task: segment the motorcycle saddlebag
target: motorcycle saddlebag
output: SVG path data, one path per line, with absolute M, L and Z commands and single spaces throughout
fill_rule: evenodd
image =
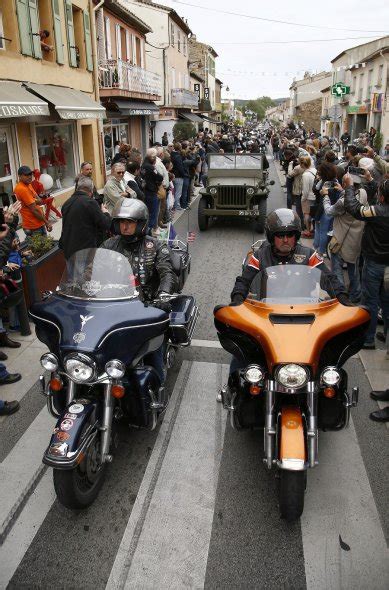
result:
M 189 346 L 193 335 L 198 316 L 198 309 L 194 297 L 181 295 L 171 302 L 172 306 L 172 311 L 170 315 L 169 337 L 173 344 L 184 346 Z
M 178 292 L 181 292 L 188 277 L 190 271 L 190 267 L 191 257 L 187 250 L 182 245 L 182 247 L 178 245 L 171 247 L 170 255 L 173 268 L 178 278 Z

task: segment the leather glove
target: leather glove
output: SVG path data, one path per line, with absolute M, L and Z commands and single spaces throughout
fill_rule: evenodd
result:
M 357 305 L 355 304 L 351 301 L 346 293 L 339 293 L 337 297 L 338 300 L 342 305 L 346 306 L 350 306 L 352 307 Z
M 242 304 L 244 302 L 245 298 L 240 294 L 235 294 L 237 295 L 234 295 L 230 304 L 230 306 L 238 306 Z

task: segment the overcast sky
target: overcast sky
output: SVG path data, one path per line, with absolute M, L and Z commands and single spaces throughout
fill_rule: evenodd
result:
M 294 77 L 301 78 L 305 70 L 321 71 L 330 69 L 330 60 L 343 50 L 389 34 L 389 2 L 385 0 L 293 0 L 264 1 L 260 0 L 248 0 L 241 2 L 234 0 L 160 0 L 160 3 L 173 7 L 179 15 L 187 19 L 190 27 L 198 40 L 212 45 L 219 55 L 217 62 L 217 75 L 230 90 L 229 98 L 255 98 L 264 94 L 276 98 L 289 96 L 289 87 Z M 260 17 L 328 28 L 309 28 L 268 22 L 210 11 L 203 7 Z M 342 39 L 338 41 L 284 44 L 255 44 L 262 41 L 319 40 L 324 39 Z M 364 37 L 355 39 L 345 39 L 351 37 Z

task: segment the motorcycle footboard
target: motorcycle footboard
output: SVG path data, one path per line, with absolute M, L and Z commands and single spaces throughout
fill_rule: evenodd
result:
M 307 454 L 306 435 L 304 427 L 304 420 L 300 408 L 291 406 L 284 406 L 281 410 L 279 425 L 279 457 L 278 464 L 280 468 L 289 470 L 298 471 L 305 470 L 307 463 Z
M 50 443 L 43 456 L 42 460 L 44 464 L 60 469 L 72 469 L 81 462 L 87 449 L 98 432 L 96 416 L 97 402 L 87 402 L 83 399 L 82 403 L 76 401 L 71 403 L 66 409 L 58 420 L 51 437 Z

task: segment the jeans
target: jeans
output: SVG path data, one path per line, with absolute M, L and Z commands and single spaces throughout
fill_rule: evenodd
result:
M 42 226 L 36 229 L 24 229 L 23 227 L 23 230 L 26 236 L 26 240 L 28 243 L 29 238 L 33 236 L 34 235 L 39 235 L 46 236 L 47 234 L 46 226 L 44 225 L 42 225 Z
M 273 150 L 274 161 L 280 160 L 279 159 L 279 151 L 275 151 Z
M 293 179 L 287 177 L 286 180 L 287 201 L 287 207 L 288 209 L 292 209 L 293 200 L 292 189 L 293 183 Z
M 350 299 L 354 302 L 360 301 L 361 295 L 361 289 L 359 273 L 359 262 L 358 260 L 354 263 L 347 263 L 347 271 L 349 279 L 349 293 Z M 333 272 L 336 276 L 340 283 L 345 286 L 344 279 L 343 268 L 342 268 L 344 261 L 338 253 L 337 254 L 331 253 L 331 268 Z
M 185 209 L 186 208 L 188 207 L 189 199 L 190 178 L 188 177 L 184 177 L 183 181 L 183 185 L 181 199 L 181 207 Z
M 149 230 L 156 228 L 158 224 L 159 202 L 157 195 L 155 193 L 145 190 L 145 203 L 149 211 L 149 222 L 148 226 Z
M 313 245 L 314 249 L 320 254 L 324 254 L 326 252 L 329 239 L 328 232 L 332 229 L 333 223 L 333 218 L 323 213 L 318 221 L 315 222 L 315 231 Z
M 301 195 L 293 195 L 294 205 L 295 203 L 296 208 L 296 212 L 298 215 L 301 221 L 302 227 L 304 227 L 304 217 L 301 204 Z
M 160 379 L 161 387 L 165 381 L 165 366 L 164 361 L 165 343 L 160 348 L 155 351 L 148 354 L 145 358 L 145 363 L 153 367 L 156 371 Z
M 387 333 L 389 322 L 389 294 L 384 291 L 383 280 L 386 265 L 377 263 L 370 259 L 365 258 L 362 274 L 362 304 L 366 305 L 370 311 L 371 317 L 370 325 L 365 337 L 365 342 L 370 344 L 375 342 L 375 336 L 377 324 L 378 309 L 381 305 L 384 324 L 384 333 Z
M 183 178 L 177 177 L 179 178 L 175 178 L 173 182 L 175 191 L 174 197 L 175 201 L 174 208 L 179 210 L 180 206 L 181 197 L 183 189 L 184 178 Z

